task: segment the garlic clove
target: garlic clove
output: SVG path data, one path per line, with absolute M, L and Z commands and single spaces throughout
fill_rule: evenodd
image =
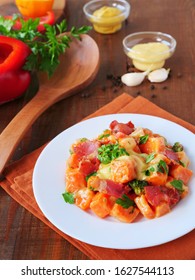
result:
M 149 73 L 148 78 L 148 79 L 150 82 L 154 82 L 159 83 L 165 81 L 168 77 L 170 70 L 170 69 L 169 69 L 162 68 L 155 70 Z
M 146 75 L 144 71 L 143 73 L 128 73 L 124 74 L 121 78 L 121 80 L 125 85 L 130 86 L 135 86 L 140 85 L 143 81 Z

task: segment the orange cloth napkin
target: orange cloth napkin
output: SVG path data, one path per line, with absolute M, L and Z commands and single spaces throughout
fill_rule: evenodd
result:
M 160 245 L 152 247 L 140 249 L 126 250 L 109 249 L 93 246 L 79 241 L 63 233 L 48 221 L 39 208 L 34 197 L 32 187 L 32 178 L 33 168 L 40 153 L 44 147 L 41 147 L 25 157 L 6 168 L 5 173 L 6 179 L 0 183 L 5 191 L 11 196 L 20 204 L 50 227 L 67 240 L 84 253 L 90 258 L 96 260 L 101 260 L 105 259 L 110 260 L 114 259 L 137 260 L 181 260 L 179 259 L 186 260 L 195 259 L 195 230 L 173 241 Z M 195 127 L 192 125 L 163 110 L 143 97 L 134 98 L 124 93 L 105 106 L 100 109 L 88 117 L 88 118 L 106 114 L 117 113 L 138 113 L 152 115 L 161 117 L 175 122 L 194 132 L 195 132 Z M 165 231 L 169 229 L 161 229 Z

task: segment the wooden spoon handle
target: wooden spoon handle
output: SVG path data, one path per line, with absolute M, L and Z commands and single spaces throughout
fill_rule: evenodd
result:
M 6 164 L 14 152 L 17 146 L 24 135 L 28 130 L 37 118 L 51 105 L 55 103 L 52 98 L 46 98 L 42 97 L 42 93 L 44 93 L 46 89 L 40 89 L 38 93 L 27 103 L 11 121 L 0 135 L 0 182 L 3 178 L 2 173 Z M 48 91 L 48 96 L 52 96 L 51 95 Z

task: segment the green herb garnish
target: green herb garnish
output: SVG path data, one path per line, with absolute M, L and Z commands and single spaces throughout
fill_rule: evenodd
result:
M 183 192 L 184 191 L 183 188 L 183 181 L 181 180 L 174 180 L 170 182 L 171 185 L 176 188 L 179 192 Z
M 168 174 L 168 168 L 166 162 L 162 160 L 160 160 L 157 166 L 157 172 L 164 173 Z
M 146 176 L 151 176 L 149 175 L 153 172 L 155 172 L 155 170 L 156 170 L 154 166 L 151 166 L 146 170 L 144 172 Z
M 175 142 L 172 148 L 172 149 L 174 152 L 178 152 L 183 151 L 183 148 L 182 144 L 178 143 L 180 142 Z
M 94 173 L 91 173 L 85 177 L 86 181 L 88 181 L 88 179 L 92 176 L 98 175 L 97 174 L 97 172 L 92 172 Z
M 104 138 L 106 138 L 110 136 L 110 134 L 101 134 L 98 139 L 100 140 Z
M 148 185 L 147 181 L 143 180 L 139 180 L 135 179 L 131 181 L 130 180 L 129 184 L 134 191 L 136 195 L 139 195 L 144 192 L 144 186 Z
M 40 71 L 47 72 L 49 77 L 53 74 L 60 62 L 59 60 L 59 56 L 66 51 L 72 41 L 73 38 L 80 39 L 80 35 L 88 32 L 92 28 L 88 26 L 84 26 L 79 28 L 72 27 L 71 31 L 65 34 L 63 33 L 67 31 L 67 24 L 65 20 L 58 24 L 52 26 L 47 24 L 44 25 L 45 29 L 44 33 L 39 32 L 37 29 L 40 20 L 38 18 L 34 19 L 24 20 L 20 18 L 21 26 L 21 30 L 15 30 L 13 27 L 16 22 L 18 17 L 14 15 L 13 19 L 6 19 L 0 15 L 0 34 L 21 40 L 29 46 L 32 52 L 28 57 L 25 66 L 24 64 L 24 69 L 30 71 Z
M 134 206 L 135 205 L 134 201 L 129 198 L 125 193 L 122 197 L 123 198 L 118 198 L 116 201 L 116 203 L 120 205 L 124 208 L 126 209 L 130 207 L 130 206 Z
M 185 166 L 185 164 L 180 160 L 179 159 L 179 164 L 183 166 L 184 168 Z
M 154 159 L 155 155 L 155 153 L 150 153 L 152 154 L 147 155 L 146 159 L 146 163 L 148 163 Z
M 128 155 L 127 151 L 123 148 L 120 147 L 119 144 L 105 144 L 98 148 L 98 159 L 102 162 L 100 163 L 106 164 L 110 163 L 113 160 L 119 157 L 124 155 Z
M 140 137 L 139 142 L 139 144 L 145 144 L 147 141 L 149 137 L 149 135 L 147 134 L 145 135 Z
M 65 202 L 70 204 L 74 204 L 74 197 L 72 193 L 66 192 L 62 194 L 63 197 Z

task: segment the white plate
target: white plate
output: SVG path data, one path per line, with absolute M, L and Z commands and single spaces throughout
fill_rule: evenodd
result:
M 165 136 L 169 143 L 173 144 L 178 141 L 183 144 L 185 150 L 191 161 L 190 169 L 195 170 L 195 150 L 194 146 L 195 140 L 195 135 L 191 132 L 177 124 L 161 118 L 146 115 L 136 114 L 115 114 L 113 115 L 107 115 L 94 118 L 81 122 L 69 128 L 61 133 L 50 142 L 42 152 L 36 163 L 33 176 L 33 189 L 36 200 L 40 208 L 46 217 L 59 229 L 68 235 L 86 243 L 107 248 L 124 249 L 131 249 L 148 247 L 168 242 L 186 234 L 194 229 L 195 225 L 194 204 L 195 206 L 195 175 L 190 181 L 190 191 L 188 196 L 177 204 L 170 213 L 157 219 L 147 220 L 144 217 L 135 223 L 129 224 L 119 222 L 111 218 L 101 219 L 90 212 L 83 211 L 75 205 L 65 203 L 61 194 L 65 191 L 65 184 L 64 180 L 65 176 L 66 161 L 69 156 L 69 149 L 72 143 L 79 138 L 86 137 L 90 139 L 95 138 L 107 128 L 112 120 L 116 120 L 120 122 L 127 122 L 131 120 L 137 128 L 139 126 L 148 128 L 155 132 Z

